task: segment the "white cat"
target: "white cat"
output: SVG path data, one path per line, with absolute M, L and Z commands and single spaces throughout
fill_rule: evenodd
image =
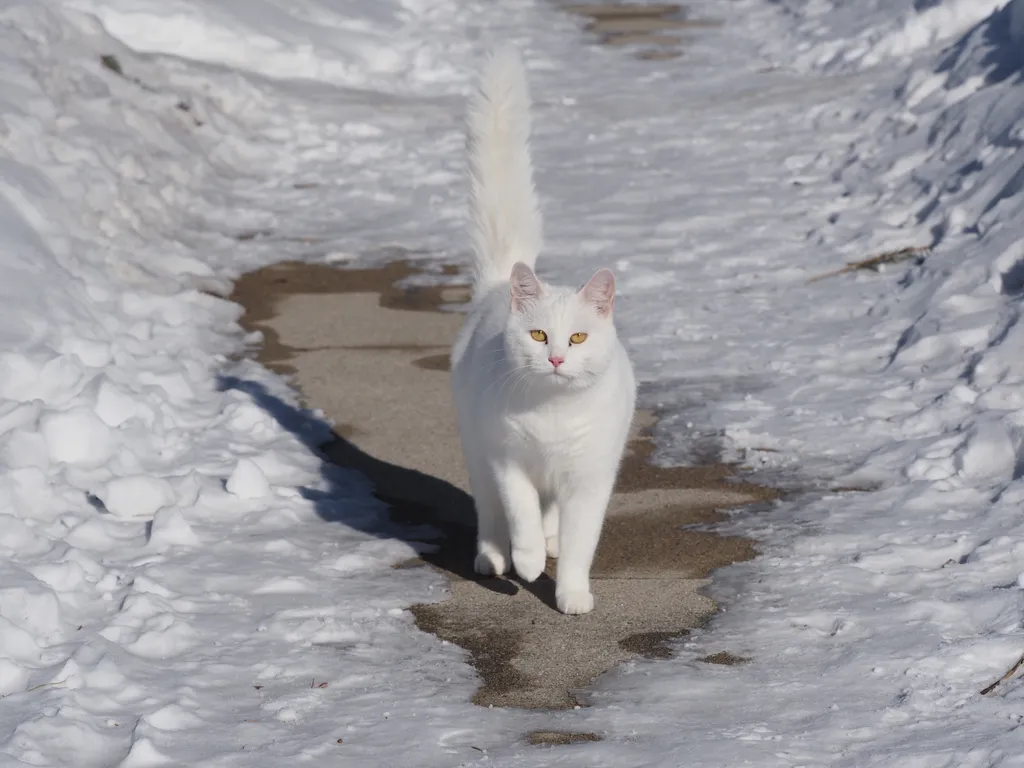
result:
M 487 59 L 467 114 L 474 258 L 473 304 L 452 352 L 453 391 L 479 526 L 476 572 L 487 575 L 504 574 L 513 564 L 518 575 L 530 583 L 544 571 L 546 554 L 557 558 L 556 604 L 564 614 L 585 614 L 593 609 L 590 568 L 634 411 L 636 386 L 632 367 L 613 326 L 614 275 L 601 268 L 580 290 L 542 283 L 532 270 L 541 247 L 542 227 L 529 153 L 530 107 L 525 71 L 516 51 L 505 47 Z

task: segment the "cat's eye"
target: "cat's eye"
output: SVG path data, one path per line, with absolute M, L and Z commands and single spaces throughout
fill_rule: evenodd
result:
M 530 335 L 532 339 L 538 342 L 547 342 L 547 335 L 544 331 L 540 330 L 531 330 Z
M 584 342 L 587 338 L 588 334 L 580 332 L 576 332 L 570 336 L 570 342 L 573 344 L 580 344 Z

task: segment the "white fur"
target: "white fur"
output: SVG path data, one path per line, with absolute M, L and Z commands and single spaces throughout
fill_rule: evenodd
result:
M 558 558 L 556 604 L 563 613 L 583 614 L 594 608 L 588 576 L 635 406 L 635 382 L 632 368 L 613 326 L 614 278 L 609 270 L 599 270 L 581 290 L 542 283 L 532 271 L 541 243 L 541 221 L 532 179 L 529 148 L 529 101 L 524 68 L 515 51 L 506 48 L 495 53 L 485 64 L 468 118 L 475 262 L 474 302 L 452 352 L 453 387 L 463 449 L 477 511 L 479 530 L 475 568 L 481 574 L 503 574 L 513 565 L 519 577 L 532 582 L 544 570 L 546 554 Z M 531 339 L 533 329 L 547 333 L 546 343 Z M 588 334 L 584 343 L 569 343 L 575 333 Z M 556 368 L 549 359 L 564 359 Z
M 515 49 L 507 47 L 498 50 L 487 60 L 481 73 L 477 89 L 470 101 L 467 116 L 467 147 L 469 159 L 471 187 L 470 207 L 474 254 L 473 265 L 476 284 L 506 281 L 513 265 L 519 260 L 532 267 L 542 246 L 542 221 L 532 179 L 532 167 L 528 143 L 530 131 L 530 100 L 524 69 Z

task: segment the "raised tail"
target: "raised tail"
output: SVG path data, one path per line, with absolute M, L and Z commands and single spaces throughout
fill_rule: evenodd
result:
M 489 286 L 508 279 L 514 264 L 519 260 L 533 268 L 542 244 L 542 221 L 533 181 L 529 144 L 530 126 L 530 101 L 525 69 L 517 51 L 509 46 L 503 46 L 492 53 L 483 66 L 476 89 L 468 105 L 468 149 L 471 184 L 470 210 L 473 246 L 474 294 L 478 295 Z

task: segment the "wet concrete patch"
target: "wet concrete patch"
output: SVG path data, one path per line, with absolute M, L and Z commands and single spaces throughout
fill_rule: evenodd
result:
M 737 656 L 726 651 L 722 651 L 704 657 L 700 660 L 706 663 L 727 666 L 736 666 L 748 663 L 751 659 L 746 657 Z
M 620 647 L 627 652 L 650 659 L 663 659 L 670 658 L 672 654 L 670 642 L 687 634 L 686 629 L 674 632 L 642 632 L 631 635 L 619 641 Z
M 685 6 L 672 3 L 561 3 L 560 7 L 571 14 L 587 18 L 586 30 L 594 34 L 602 45 L 635 47 L 637 58 L 657 60 L 675 58 L 681 55 L 679 33 L 688 30 L 698 30 L 718 26 L 715 20 L 690 18 Z
M 527 585 L 513 578 L 479 578 L 471 571 L 474 549 L 473 515 L 449 391 L 448 350 L 463 317 L 439 309 L 468 298 L 465 288 L 395 285 L 418 274 L 412 264 L 399 262 L 373 270 L 344 270 L 321 265 L 279 264 L 239 279 L 233 298 L 245 307 L 244 327 L 264 333 L 258 360 L 292 377 L 308 402 L 344 426 L 321 448 L 333 462 L 363 472 L 411 540 L 424 537 L 424 523 L 442 531 L 430 551 L 397 567 L 434 567 L 450 575 L 451 599 L 411 608 L 419 627 L 466 649 L 482 680 L 474 699 L 477 704 L 534 708 L 567 708 L 587 703 L 581 689 L 616 663 L 635 657 L 666 658 L 686 631 L 705 622 L 716 606 L 698 591 L 713 569 L 754 556 L 752 541 L 692 529 L 718 521 L 723 509 L 774 498 L 773 491 L 732 480 L 730 467 L 719 464 L 693 468 L 663 468 L 651 464 L 653 413 L 638 413 L 593 570 L 596 611 L 583 617 L 567 617 L 554 610 L 554 561 L 538 581 Z
M 457 304 L 469 299 L 468 287 L 437 285 L 398 285 L 408 278 L 421 273 L 408 261 L 395 261 L 383 267 L 368 269 L 340 269 L 327 265 L 296 262 L 282 262 L 243 276 L 236 282 L 231 299 L 246 308 L 242 323 L 247 331 L 260 331 L 264 338 L 256 352 L 256 359 L 280 373 L 288 375 L 296 373 L 289 361 L 298 353 L 310 349 L 282 343 L 274 323 L 267 322 L 277 316 L 279 303 L 290 296 L 309 296 L 365 293 L 371 295 L 381 308 L 414 311 L 435 311 L 444 304 Z M 332 335 L 326 348 L 336 348 L 344 344 L 337 335 Z M 443 343 L 418 345 L 417 350 L 448 348 Z M 442 267 L 442 274 L 450 276 L 458 272 L 453 266 Z M 341 338 L 359 338 L 346 333 Z M 351 344 L 353 348 L 366 347 L 359 344 Z M 447 359 L 447 351 L 442 356 Z
M 431 355 L 419 358 L 413 361 L 413 365 L 425 370 L 450 372 L 451 368 L 450 356 L 447 352 L 441 354 Z
M 527 742 L 532 745 L 538 746 L 543 745 L 567 745 L 579 743 L 596 742 L 603 740 L 597 734 L 586 732 L 577 732 L 538 730 L 527 734 Z

